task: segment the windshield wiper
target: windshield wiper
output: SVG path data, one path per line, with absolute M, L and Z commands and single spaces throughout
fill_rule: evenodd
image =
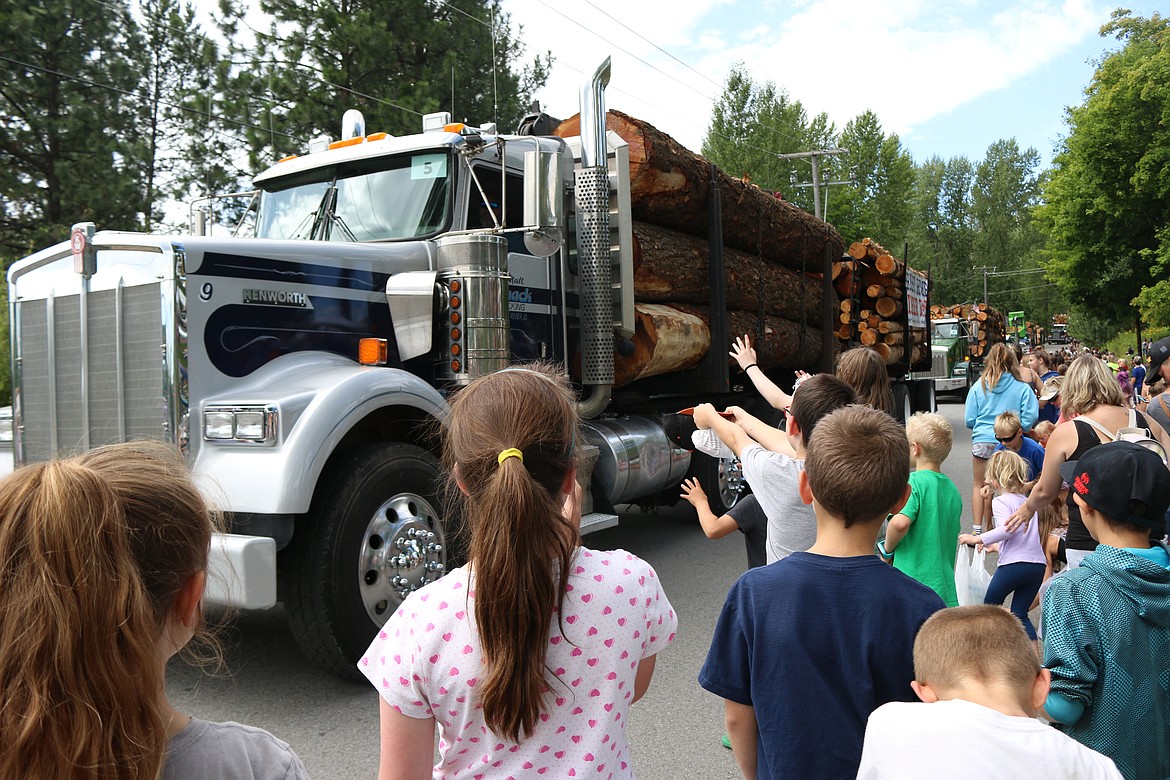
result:
M 314 215 L 314 219 L 309 238 L 313 240 L 323 241 L 328 239 L 331 216 L 335 208 L 338 191 L 334 183 L 330 183 L 324 194 L 320 203 Z

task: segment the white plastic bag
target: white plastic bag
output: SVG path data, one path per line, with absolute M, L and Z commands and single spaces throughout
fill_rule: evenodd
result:
M 976 551 L 975 547 L 960 544 L 955 569 L 955 582 L 959 606 L 978 605 L 983 603 L 991 577 L 986 568 L 986 552 L 982 549 Z

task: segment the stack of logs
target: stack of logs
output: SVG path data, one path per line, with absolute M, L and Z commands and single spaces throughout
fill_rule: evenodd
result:
M 1002 312 L 986 304 L 966 303 L 949 306 L 933 305 L 929 308 L 931 319 L 955 318 L 967 321 L 974 321 L 978 323 L 978 339 L 971 344 L 970 355 L 974 358 L 984 358 L 991 346 L 1005 340 L 1006 330 L 1006 319 Z
M 908 334 L 904 329 L 905 288 L 905 265 L 874 240 L 866 238 L 851 244 L 842 260 L 833 264 L 833 283 L 841 298 L 836 336 L 845 343 L 855 342 L 876 349 L 888 365 L 898 363 L 905 358 L 907 343 L 911 348 L 910 363 L 921 362 L 927 353 L 928 335 L 925 328 L 911 328 Z
M 639 379 L 694 367 L 712 347 L 725 355 L 731 344 L 710 344 L 711 288 L 708 255 L 708 229 L 711 164 L 647 123 L 611 109 L 605 125 L 628 143 L 634 240 L 634 287 L 636 326 L 631 354 L 615 354 L 615 384 L 620 386 Z M 836 349 L 835 339 L 823 338 L 820 325 L 823 278 L 819 273 L 827 243 L 833 258 L 841 254 L 845 243 L 830 225 L 753 184 L 716 170 L 722 217 L 728 330 L 731 336 L 750 334 L 761 369 L 786 368 L 815 369 L 824 348 Z M 555 131 L 558 136 L 571 137 L 580 134 L 579 116 L 564 121 Z

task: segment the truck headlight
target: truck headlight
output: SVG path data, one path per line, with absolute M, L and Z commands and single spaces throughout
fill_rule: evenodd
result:
M 226 407 L 207 407 L 203 413 L 203 438 L 208 441 L 233 442 L 268 445 L 275 444 L 278 430 L 279 414 L 275 405 L 241 405 Z

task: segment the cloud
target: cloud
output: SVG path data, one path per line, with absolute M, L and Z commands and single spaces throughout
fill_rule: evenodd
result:
M 695 150 L 700 145 L 714 98 L 732 65 L 741 61 L 757 81 L 773 80 L 813 113 L 826 112 L 839 127 L 865 109 L 873 109 L 888 132 L 912 135 L 914 127 L 1035 72 L 1094 35 L 1112 7 L 1090 0 L 963 0 L 943 3 L 927 0 L 803 0 L 799 2 L 707 0 L 677 0 L 665 14 L 660 4 L 596 0 L 589 1 L 645 37 L 631 33 L 585 2 L 561 11 L 581 23 L 589 32 L 550 10 L 551 0 L 506 0 L 505 7 L 524 28 L 524 40 L 555 53 L 558 63 L 541 99 L 562 117 L 576 112 L 579 83 L 608 52 L 615 58 L 608 104 L 649 120 Z M 686 67 L 655 49 L 645 38 L 692 66 Z

